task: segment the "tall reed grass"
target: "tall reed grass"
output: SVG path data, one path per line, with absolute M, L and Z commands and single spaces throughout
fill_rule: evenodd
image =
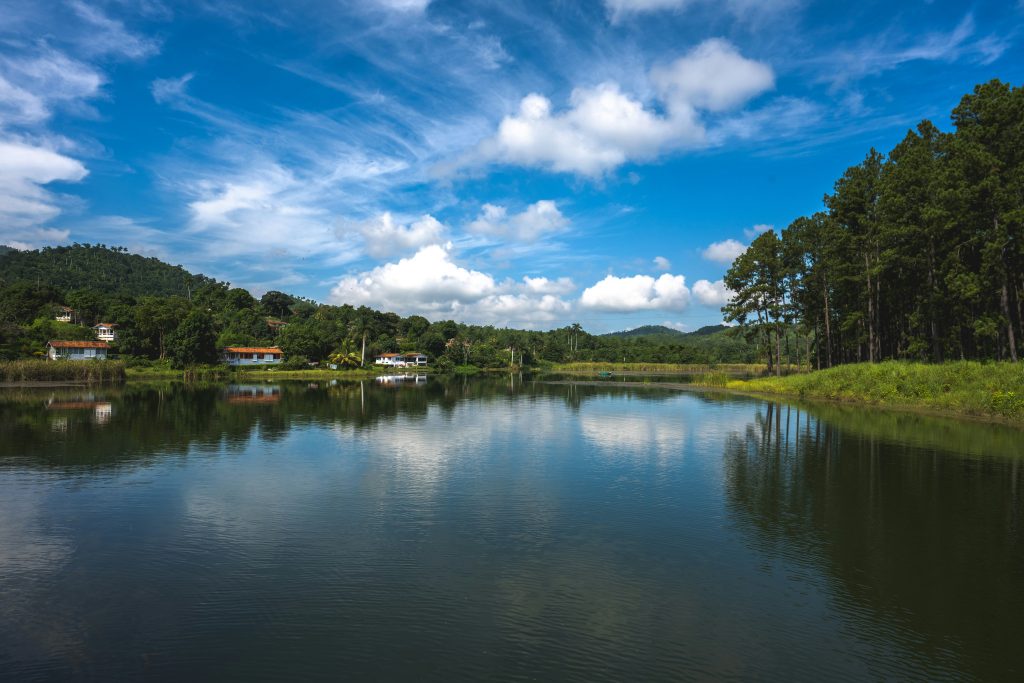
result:
M 729 381 L 726 386 L 731 389 L 884 405 L 915 407 L 975 416 L 1004 418 L 1010 421 L 1024 423 L 1024 363 L 962 361 L 934 364 L 889 361 L 875 364 L 851 364 L 805 374 Z
M 65 381 L 94 383 L 109 382 L 120 382 L 125 380 L 125 366 L 123 362 L 102 360 L 82 361 L 69 361 L 63 360 L 53 361 L 37 359 L 25 360 L 0 361 L 0 382 L 8 383 Z

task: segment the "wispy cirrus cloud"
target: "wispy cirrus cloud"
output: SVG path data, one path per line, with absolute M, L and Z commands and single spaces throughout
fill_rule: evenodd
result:
M 1010 47 L 1009 39 L 993 34 L 978 36 L 974 15 L 968 12 L 951 30 L 909 34 L 891 29 L 860 40 L 850 45 L 838 47 L 809 60 L 819 71 L 819 79 L 833 88 L 843 88 L 865 77 L 875 77 L 913 61 L 952 62 L 966 60 L 983 65 L 991 64 Z
M 82 144 L 50 129 L 57 114 L 90 119 L 98 118 L 92 103 L 106 96 L 102 89 L 108 80 L 102 61 L 139 60 L 156 53 L 159 44 L 127 30 L 122 22 L 110 18 L 99 9 L 74 0 L 64 5 L 42 2 L 2 8 L 6 20 L 0 24 L 0 211 L 0 241 L 23 249 L 67 241 L 71 230 L 49 226 L 69 204 L 81 204 L 79 198 L 50 189 L 53 183 L 79 183 L 90 173 L 82 159 L 84 150 L 98 146 L 92 141 Z M 54 12 L 66 17 L 56 26 L 51 20 Z M 46 36 L 28 43 L 26 35 Z

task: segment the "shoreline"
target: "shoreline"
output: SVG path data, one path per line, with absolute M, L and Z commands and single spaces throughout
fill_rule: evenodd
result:
M 661 382 L 657 383 L 635 382 L 619 382 L 604 380 L 575 381 L 571 380 L 549 380 L 541 383 L 553 385 L 569 385 L 603 387 L 615 387 L 649 389 L 661 389 L 697 393 L 713 393 L 762 399 L 767 399 L 796 404 L 803 403 L 860 407 L 889 412 L 907 413 L 958 420 L 974 423 L 995 424 L 1024 430 L 1024 420 L 1017 420 L 998 415 L 961 412 L 936 408 L 924 405 L 904 404 L 883 404 L 851 398 L 808 396 L 801 396 L 790 393 L 761 391 L 731 387 L 707 386 L 682 382 Z

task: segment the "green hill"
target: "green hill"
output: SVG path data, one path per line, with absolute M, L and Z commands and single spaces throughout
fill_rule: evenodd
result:
M 717 324 L 702 327 L 692 332 L 684 332 L 661 325 L 647 325 L 628 330 L 609 333 L 599 336 L 608 337 L 632 338 L 643 337 L 656 337 L 675 338 L 705 336 L 712 335 L 729 329 L 727 325 Z
M 627 338 L 638 337 L 661 336 L 682 336 L 686 334 L 679 331 L 665 326 L 657 325 L 646 325 L 637 328 L 600 335 L 606 337 L 616 337 Z
M 172 266 L 157 259 L 128 253 L 125 249 L 100 245 L 77 244 L 72 246 L 48 247 L 35 251 L 22 251 L 6 247 L 0 248 L 0 287 L 23 282 L 39 286 L 44 285 L 61 290 L 90 289 L 107 294 L 134 296 L 154 296 L 187 295 L 201 286 L 216 283 L 213 279 L 190 273 L 180 266 Z

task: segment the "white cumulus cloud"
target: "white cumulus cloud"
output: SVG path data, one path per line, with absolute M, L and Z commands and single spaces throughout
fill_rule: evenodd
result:
M 692 288 L 692 294 L 699 303 L 708 306 L 720 307 L 725 305 L 731 298 L 732 294 L 725 286 L 723 280 L 718 280 L 713 282 L 703 279 L 695 282 Z
M 397 223 L 390 212 L 384 212 L 358 224 L 357 229 L 364 238 L 366 253 L 375 258 L 385 258 L 399 253 L 412 251 L 424 246 L 441 242 L 446 231 L 445 226 L 428 213 L 407 224 Z
M 707 260 L 726 265 L 732 264 L 734 260 L 744 252 L 747 246 L 732 238 L 713 243 L 703 250 L 702 256 Z
M 714 112 L 720 112 L 738 107 L 758 95 L 774 88 L 774 73 L 768 65 L 743 57 L 731 43 L 722 39 L 709 39 L 700 44 L 689 53 L 666 66 L 654 69 L 650 77 L 671 108 L 693 107 Z
M 580 299 L 581 306 L 596 310 L 623 312 L 647 310 L 683 310 L 689 305 L 691 295 L 683 275 L 673 275 L 666 273 L 656 279 L 646 275 L 639 275 L 628 277 L 606 276 L 603 280 L 584 290 Z
M 703 129 L 693 121 L 674 121 L 647 109 L 642 102 L 622 92 L 617 84 L 608 82 L 593 88 L 576 88 L 570 96 L 570 109 L 552 114 L 550 99 L 536 93 L 528 95 L 521 101 L 518 113 L 504 118 L 498 128 L 496 135 L 481 143 L 477 151 L 478 160 L 544 168 L 558 172 L 569 172 L 592 176 L 598 176 L 632 159 L 651 159 L 670 141 L 700 143 L 703 139 Z
M 369 271 L 343 277 L 333 289 L 329 298 L 333 303 L 371 306 L 380 309 L 467 321 L 526 326 L 552 321 L 567 316 L 572 305 L 557 295 L 571 290 L 572 284 L 569 279 L 524 278 L 521 284 L 511 281 L 499 282 L 489 274 L 461 266 L 453 260 L 450 245 L 435 245 L 424 246 L 413 256 L 379 266 Z
M 553 200 L 540 200 L 519 213 L 510 215 L 504 206 L 489 204 L 484 204 L 480 215 L 466 227 L 468 231 L 480 234 L 526 242 L 532 242 L 548 234 L 562 231 L 570 223 L 561 212 Z
M 523 286 L 526 291 L 533 294 L 550 294 L 563 295 L 572 292 L 576 287 L 575 283 L 568 277 L 563 277 L 555 279 L 551 279 L 544 277 L 534 277 L 523 276 Z
M 370 306 L 391 310 L 407 310 L 411 307 L 424 311 L 445 311 L 462 304 L 472 303 L 497 292 L 497 284 L 492 276 L 479 271 L 463 268 L 452 260 L 448 249 L 439 245 L 430 245 L 422 248 L 413 256 L 401 259 L 396 263 L 386 263 L 362 274 L 343 277 L 332 290 L 331 299 L 336 302 Z
M 615 82 L 604 82 L 594 87 L 573 89 L 565 110 L 553 111 L 551 100 L 540 94 L 532 93 L 523 98 L 517 113 L 504 117 L 493 136 L 482 141 L 473 152 L 461 161 L 461 165 L 492 163 L 517 165 L 598 177 L 628 162 L 649 161 L 668 151 L 700 148 L 722 143 L 732 129 L 726 127 L 710 136 L 701 113 L 718 114 L 739 107 L 758 95 L 774 87 L 774 73 L 768 65 L 743 57 L 730 42 L 720 39 L 710 39 L 698 45 L 676 62 L 653 69 L 650 75 L 659 102 L 649 103 L 627 93 Z M 750 125 L 739 128 L 747 133 Z

